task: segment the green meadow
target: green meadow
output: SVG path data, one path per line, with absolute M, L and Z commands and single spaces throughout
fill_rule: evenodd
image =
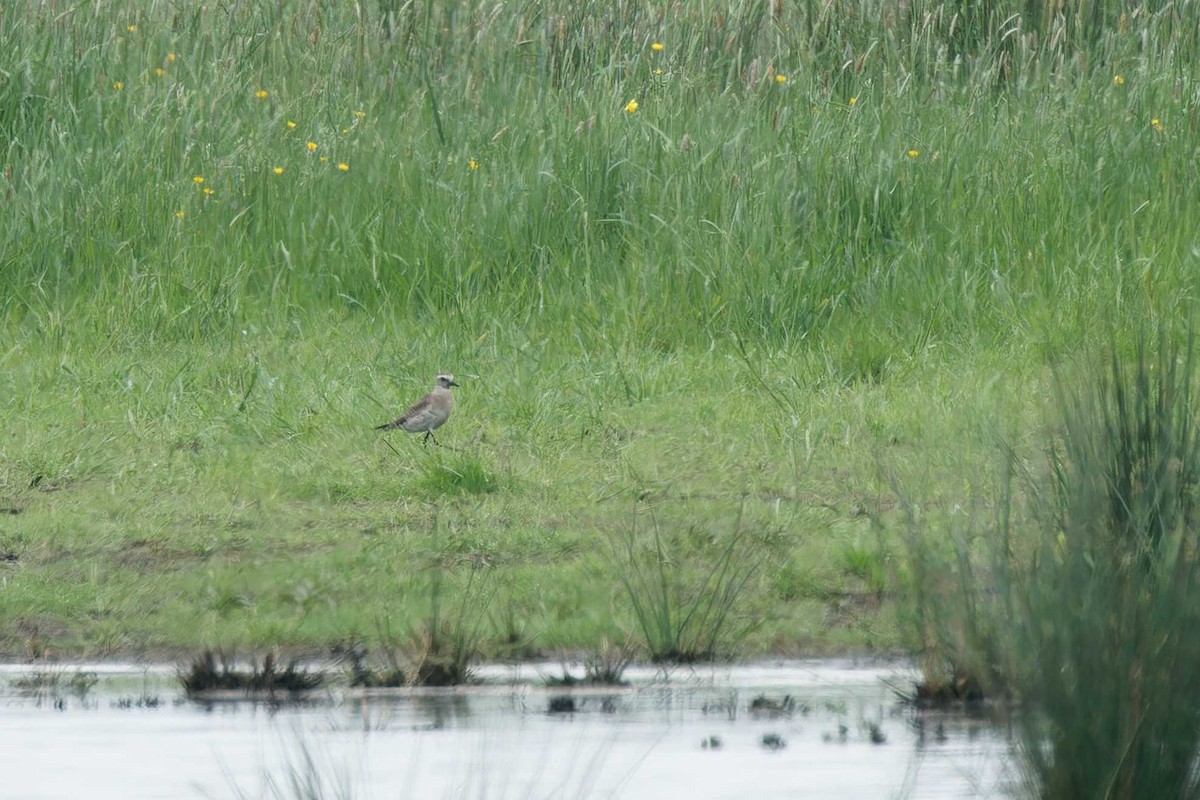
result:
M 1193 320 L 1200 263 L 1200 7 L 1196 3 L 739 0 L 360 3 L 238 0 L 224 4 L 17 2 L 0 11 L 0 655 L 164 656 L 207 648 L 317 652 L 359 641 L 373 650 L 419 639 L 446 617 L 465 620 L 486 657 L 558 656 L 625 643 L 642 657 L 689 658 L 902 650 L 909 645 L 902 599 L 913 572 L 904 508 L 949 524 L 986 508 L 1001 449 L 1036 461 L 1055 372 L 1129 340 L 1134 325 L 1176 330 Z M 374 432 L 430 388 L 437 371 L 455 373 L 457 408 L 433 446 L 402 432 Z

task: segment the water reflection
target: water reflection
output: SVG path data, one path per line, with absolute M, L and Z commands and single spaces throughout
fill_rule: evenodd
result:
M 903 665 L 859 666 L 826 662 L 796 662 L 771 666 L 633 674 L 630 688 L 568 689 L 528 681 L 528 673 L 492 675 L 488 686 L 454 690 L 326 692 L 302 702 L 187 701 L 176 687 L 171 670 L 96 669 L 100 681 L 81 696 L 61 689 L 38 692 L 13 686 L 21 668 L 0 667 L 0 749 L 16 767 L 5 772 L 6 798 L 120 798 L 235 797 L 237 787 L 249 796 L 272 775 L 294 769 L 300 749 L 319 754 L 322 768 L 352 775 L 356 797 L 528 797 L 716 798 L 769 797 L 857 798 L 994 796 L 1003 777 L 1006 730 L 1004 721 L 977 714 L 918 711 L 900 703 L 887 681 L 903 681 Z M 64 770 L 61 753 L 70 753 L 71 768 Z

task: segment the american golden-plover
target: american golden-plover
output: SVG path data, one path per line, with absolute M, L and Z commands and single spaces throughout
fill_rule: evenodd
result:
M 431 437 L 437 445 L 433 431 L 445 424 L 454 408 L 454 399 L 449 387 L 458 386 L 452 374 L 443 373 L 436 376 L 435 386 L 432 390 L 409 408 L 403 415 L 388 423 L 377 427 L 376 430 L 389 430 L 400 428 L 411 433 L 425 432 L 425 436 L 422 442 L 424 445 Z

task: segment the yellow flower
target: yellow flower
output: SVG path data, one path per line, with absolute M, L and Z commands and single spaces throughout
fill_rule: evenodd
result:
M 366 116 L 365 111 L 359 110 L 354 111 L 354 116 L 358 119 L 362 119 Z
M 167 53 L 167 59 L 168 63 L 173 63 L 176 59 L 176 54 L 172 52 Z
M 783 84 L 787 82 L 788 78 L 786 75 L 781 74 L 777 74 L 775 77 L 776 83 Z
M 165 70 L 160 67 L 156 67 L 155 72 L 156 76 L 162 78 L 165 74 Z
M 663 43 L 655 41 L 650 45 L 651 49 L 656 52 L 663 51 L 664 47 Z
M 855 96 L 851 96 L 848 101 L 848 105 L 853 106 L 857 105 L 856 104 L 857 100 Z
M 638 110 L 639 106 L 637 99 L 632 99 L 626 104 L 625 109 L 626 112 L 632 114 Z
M 309 152 L 315 152 L 318 146 L 317 143 L 312 141 L 308 141 L 305 146 Z
M 1115 74 L 1113 79 L 1114 85 L 1121 86 L 1125 83 L 1125 79 L 1119 74 Z
M 661 68 L 657 68 L 655 71 L 655 75 L 661 76 L 663 74 L 663 70 Z
M 350 168 L 348 164 L 344 162 L 339 162 L 337 167 L 340 171 L 345 172 L 349 170 Z
M 1161 122 L 1160 118 L 1155 118 L 1151 120 L 1151 125 L 1156 132 L 1161 134 L 1164 130 L 1164 127 Z
M 328 159 L 327 157 L 322 155 L 319 158 L 320 163 L 325 163 Z
M 473 158 L 471 158 L 468 163 L 468 168 L 471 170 L 477 170 L 480 166 L 478 162 Z
M 261 100 L 265 99 L 269 96 L 269 92 L 264 89 L 260 89 L 255 92 L 255 97 Z
M 344 135 L 348 134 L 349 130 L 348 128 L 343 128 L 342 130 L 341 128 L 341 133 Z
M 214 194 L 214 190 L 209 187 L 204 187 L 203 192 L 204 196 L 210 196 Z
M 294 129 L 296 128 L 296 124 L 294 121 L 288 120 L 286 123 L 287 128 L 290 129 Z
M 280 166 L 273 167 L 273 173 L 276 175 L 280 175 L 284 173 L 284 168 Z
M 113 89 L 119 91 L 123 89 L 124 85 L 122 81 L 116 81 L 113 85 Z
M 907 150 L 907 156 L 911 159 L 917 158 L 920 154 L 918 150 L 914 149 Z
M 176 218 L 182 220 L 185 216 L 185 212 L 182 210 L 175 210 L 174 214 Z
M 205 179 L 203 176 L 197 175 L 192 179 L 195 184 L 199 185 L 204 183 Z
M 127 26 L 127 28 L 128 32 L 132 33 L 136 33 L 137 31 L 137 25 L 135 24 L 131 24 Z

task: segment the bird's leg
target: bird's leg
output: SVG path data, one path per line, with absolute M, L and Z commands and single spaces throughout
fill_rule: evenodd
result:
M 427 444 L 432 435 L 432 431 L 426 431 L 424 436 L 422 442 L 423 447 L 428 445 Z M 436 439 L 435 442 L 436 444 Z
M 436 437 L 433 433 L 433 431 L 432 430 L 427 432 L 429 437 L 432 438 L 433 442 L 434 442 L 435 446 L 440 446 L 440 443 L 437 442 Z

